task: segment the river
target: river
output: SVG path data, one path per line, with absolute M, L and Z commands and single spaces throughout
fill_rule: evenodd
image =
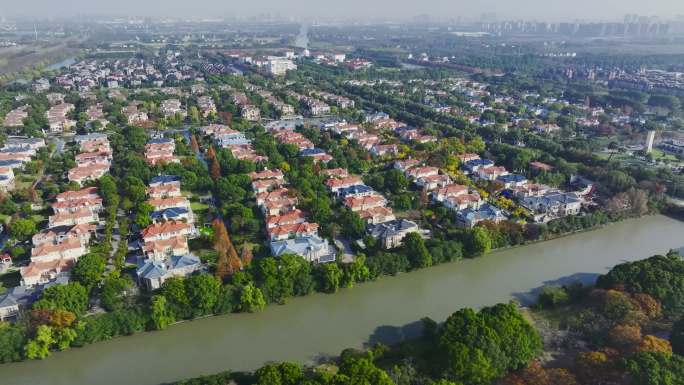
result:
M 481 258 L 459 261 L 356 286 L 333 295 L 318 294 L 289 300 L 285 306 L 269 306 L 264 312 L 213 317 L 175 325 L 163 331 L 144 333 L 56 353 L 46 360 L 0 365 L 0 383 L 4 385 L 152 385 L 229 369 L 240 370 L 254 369 L 267 361 L 291 360 L 308 363 L 322 356 L 337 355 L 343 348 L 360 346 L 367 341 L 393 342 L 417 332 L 416 322 L 425 315 L 442 322 L 450 313 L 461 307 L 478 307 L 516 299 L 528 304 L 534 290 L 545 284 L 569 282 L 575 279 L 590 282 L 616 264 L 684 247 L 684 223 L 660 215 L 622 222 L 594 231 L 582 233 L 547 242 L 495 252 Z

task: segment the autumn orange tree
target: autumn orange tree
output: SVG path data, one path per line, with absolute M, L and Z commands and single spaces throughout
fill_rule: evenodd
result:
M 608 339 L 612 345 L 624 351 L 631 351 L 641 342 L 642 338 L 641 327 L 634 325 L 622 325 L 622 324 L 614 327 L 608 334 Z
M 219 219 L 215 219 L 212 224 L 214 231 L 214 247 L 218 254 L 217 260 L 216 275 L 220 279 L 224 280 L 230 275 L 241 269 L 242 265 L 241 261 L 233 244 L 223 221 Z
M 517 372 L 511 373 L 504 378 L 502 385 L 578 385 L 577 378 L 565 368 L 544 368 L 541 363 L 535 360 L 527 364 L 524 368 Z
M 206 153 L 206 156 L 209 161 L 210 173 L 213 179 L 216 180 L 221 177 L 221 168 L 214 149 L 213 146 L 209 146 L 209 147 Z
M 245 267 L 250 265 L 252 260 L 253 260 L 253 255 L 251 247 L 246 241 L 242 246 L 240 258 L 242 266 Z
M 193 151 L 197 152 L 199 151 L 199 147 L 198 142 L 195 135 L 194 134 L 190 136 L 190 145 Z

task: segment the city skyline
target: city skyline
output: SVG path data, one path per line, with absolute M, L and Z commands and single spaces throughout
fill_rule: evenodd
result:
M 94 15 L 145 17 L 209 17 L 220 18 L 269 16 L 275 18 L 287 18 L 356 19 L 360 21 L 384 19 L 408 19 L 416 17 L 426 17 L 439 21 L 450 20 L 488 21 L 521 19 L 553 22 L 578 20 L 591 21 L 623 21 L 626 14 L 633 14 L 648 17 L 656 16 L 662 19 L 671 19 L 684 15 L 684 3 L 670 0 L 657 0 L 646 3 L 634 0 L 621 1 L 609 0 L 598 1 L 582 0 L 571 2 L 532 0 L 520 0 L 513 2 L 498 0 L 487 0 L 476 3 L 462 1 L 428 0 L 424 2 L 398 5 L 388 0 L 366 2 L 351 0 L 343 3 L 330 1 L 299 0 L 294 2 L 281 2 L 263 0 L 246 3 L 226 3 L 215 0 L 199 0 L 191 2 L 176 0 L 164 2 L 162 6 L 158 2 L 124 0 L 114 3 L 97 1 L 73 0 L 57 3 L 46 0 L 33 0 L 25 2 L 12 2 L 1 6 L 0 17 L 59 18 Z

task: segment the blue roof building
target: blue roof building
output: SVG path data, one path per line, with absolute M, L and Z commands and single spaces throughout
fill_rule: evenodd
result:
M 336 193 L 338 198 L 342 200 L 346 199 L 348 197 L 360 197 L 372 195 L 375 191 L 370 187 L 361 183 L 360 185 L 356 185 L 344 188 L 339 189 Z
M 160 221 L 175 220 L 181 220 L 183 219 L 188 220 L 190 216 L 190 212 L 188 209 L 181 207 L 166 208 L 168 209 L 158 210 L 151 213 L 150 214 L 151 219 L 156 222 Z
M 318 148 L 311 148 L 309 149 L 304 149 L 300 151 L 299 155 L 303 157 L 310 156 L 314 156 L 323 154 L 327 153 L 323 150 Z
M 464 163 L 463 167 L 470 172 L 477 172 L 479 169 L 484 168 L 490 167 L 494 165 L 494 162 L 488 159 L 474 159 Z
M 171 175 L 160 175 L 158 176 L 152 177 L 149 183 L 150 186 L 172 183 L 181 181 L 181 178 L 177 176 Z
M 498 176 L 496 180 L 504 185 L 505 188 L 520 186 L 525 184 L 528 182 L 527 178 L 521 175 L 515 174 L 509 174 L 505 175 Z
M 148 141 L 147 144 L 160 144 L 175 143 L 174 139 L 170 138 L 156 138 Z

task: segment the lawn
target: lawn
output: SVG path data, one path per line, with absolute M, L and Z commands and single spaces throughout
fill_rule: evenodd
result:
M 662 151 L 657 149 L 654 149 L 651 154 L 655 160 L 668 161 L 677 163 L 680 161 L 679 160 L 675 155 L 668 153 Z
M 198 202 L 191 202 L 190 205 L 192 211 L 197 213 L 200 212 L 208 210 L 210 207 L 209 205 L 204 203 Z
M 47 219 L 44 215 L 34 214 L 35 215 L 31 215 L 30 218 L 32 221 L 38 225 L 47 220 Z
M 17 178 L 16 179 L 16 188 L 19 189 L 26 189 L 32 186 L 36 179 L 34 176 L 28 176 L 24 175 Z

